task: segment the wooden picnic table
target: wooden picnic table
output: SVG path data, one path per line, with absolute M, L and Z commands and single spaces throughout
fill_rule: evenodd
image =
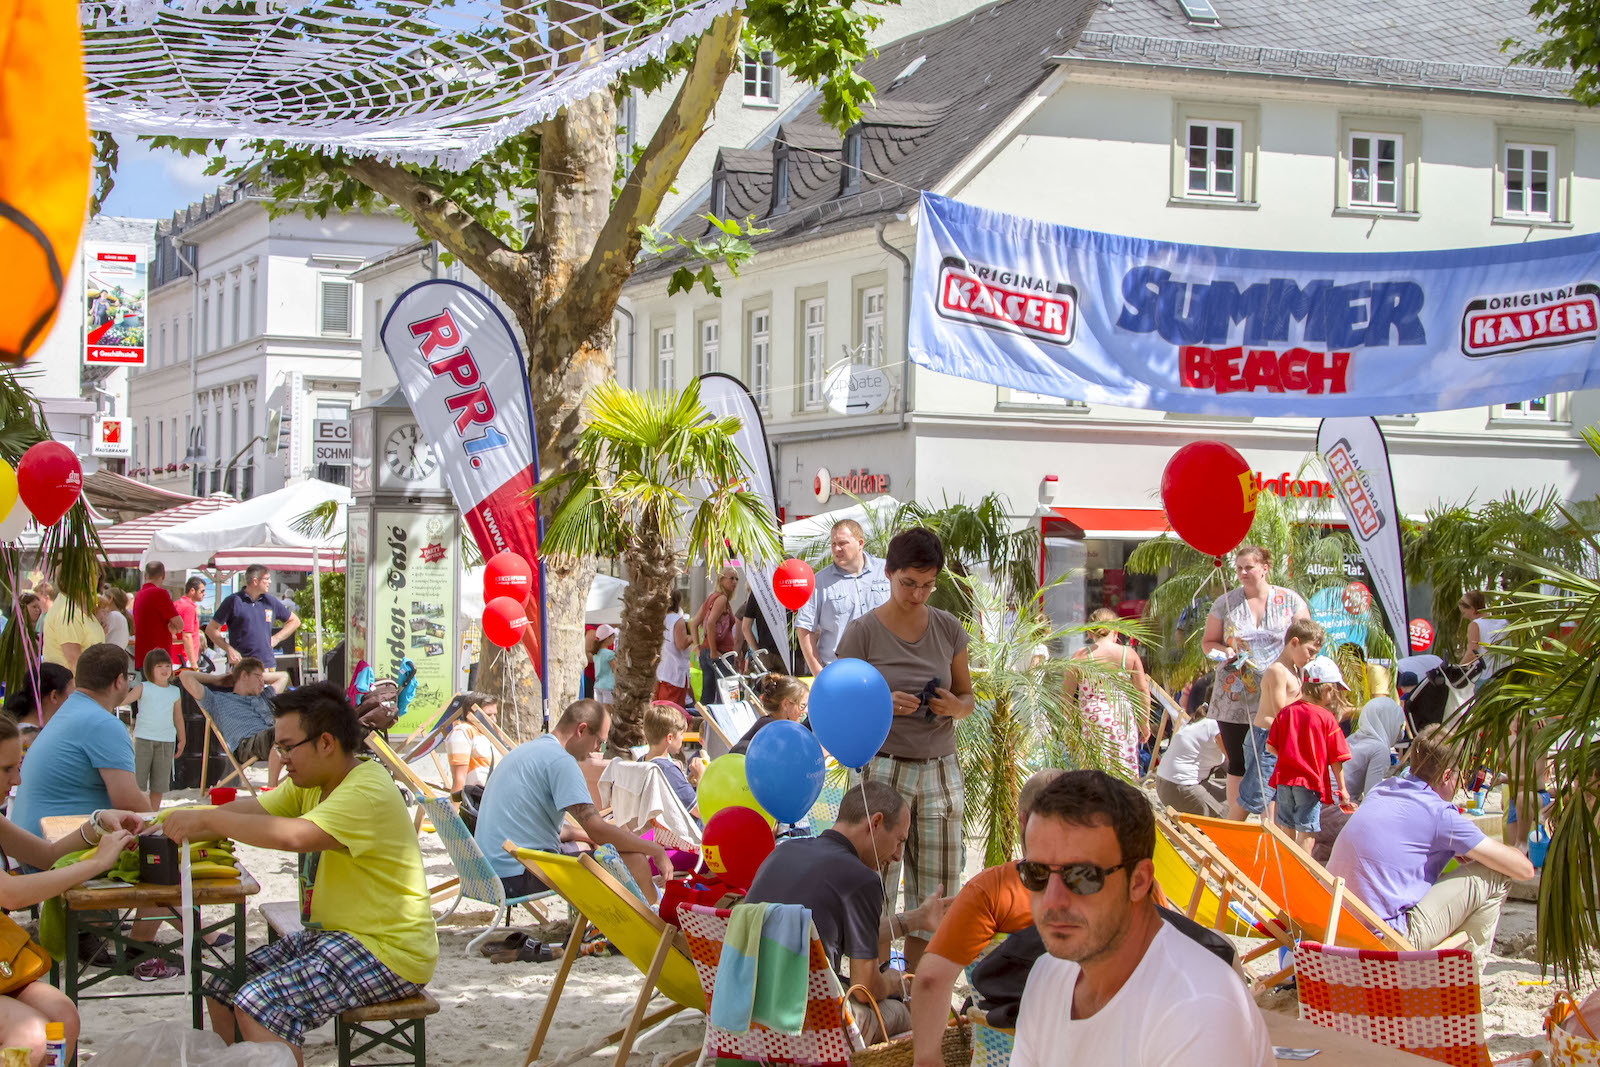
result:
M 1361 1038 L 1318 1026 L 1293 1016 L 1268 1011 L 1263 1013 L 1272 1043 L 1276 1047 L 1320 1049 L 1319 1054 L 1304 1062 L 1310 1067 L 1419 1067 L 1428 1061 L 1421 1057 L 1392 1048 L 1374 1044 Z M 1280 1064 L 1300 1061 L 1277 1059 Z

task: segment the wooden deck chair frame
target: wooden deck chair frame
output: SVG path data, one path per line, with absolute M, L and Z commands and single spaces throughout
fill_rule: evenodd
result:
M 452 716 L 448 725 L 451 730 L 457 723 L 470 719 L 480 729 L 500 759 L 504 759 L 513 746 L 509 739 L 482 711 L 479 705 L 474 704 Z M 444 791 L 451 792 L 452 774 L 448 763 L 441 751 L 444 741 L 448 736 L 448 728 L 445 736 L 429 750 L 429 754 L 440 774 Z M 413 746 L 413 752 L 419 746 Z
M 571 1064 L 613 1045 L 618 1047 L 613 1067 L 624 1067 L 635 1044 L 647 1038 L 674 1016 L 690 1010 L 704 1013 L 708 1009 L 686 941 L 678 927 L 663 922 L 645 903 L 621 885 L 591 857 L 556 855 L 518 848 L 508 840 L 503 845 L 522 865 L 566 900 L 573 916 L 572 930 L 523 1065 L 534 1064 L 548 1034 L 560 996 L 591 923 L 644 974 L 626 1025 L 597 1042 L 561 1056 L 557 1064 Z M 675 1058 L 665 1067 L 683 1067 L 694 1062 L 700 1050 L 696 1048 Z M 597 895 L 594 902 L 582 902 L 572 888 L 583 883 Z M 671 1003 L 651 1013 L 648 1006 L 659 992 Z M 640 962 L 647 944 L 638 934 L 646 933 L 653 942 L 647 963 Z M 673 994 L 660 985 L 670 962 Z
M 193 701 L 194 705 L 200 712 L 206 724 L 208 731 L 215 739 L 226 760 L 232 765 L 233 770 L 217 781 L 217 787 L 223 787 L 236 777 L 243 786 L 248 789 L 252 797 L 258 796 L 258 790 L 250 781 L 245 773 L 246 769 L 260 761 L 252 758 L 241 764 L 233 755 L 223 735 L 213 719 L 199 701 Z M 202 756 L 200 780 L 203 788 L 208 778 L 209 769 L 210 745 L 206 744 L 202 746 Z
M 1146 774 L 1141 779 L 1141 783 L 1148 782 L 1155 776 L 1160 756 L 1159 747 L 1166 736 L 1169 722 L 1181 722 L 1183 718 L 1183 709 L 1173 697 L 1157 682 L 1150 680 L 1151 692 L 1161 706 L 1163 712 L 1161 720 L 1150 746 L 1150 760 Z
M 378 760 L 398 782 L 415 791 L 420 798 L 435 799 L 441 796 L 408 766 L 378 734 L 374 733 L 365 741 Z M 430 904 L 438 904 L 452 889 L 456 895 L 438 921 L 446 919 L 455 911 L 464 895 L 464 888 L 458 875 L 430 888 Z M 538 923 L 546 923 L 551 920 L 536 901 L 520 901 Z M 469 952 L 498 927 L 498 920 L 487 933 L 469 945 Z M 423 812 L 422 805 L 418 804 L 418 812 Z M 509 910 L 504 918 L 509 919 Z

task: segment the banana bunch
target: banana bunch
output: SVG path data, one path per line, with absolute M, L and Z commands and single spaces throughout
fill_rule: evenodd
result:
M 240 871 L 236 868 L 232 841 L 224 838 L 206 841 L 190 841 L 188 847 L 192 877 L 196 879 L 217 878 L 237 879 Z

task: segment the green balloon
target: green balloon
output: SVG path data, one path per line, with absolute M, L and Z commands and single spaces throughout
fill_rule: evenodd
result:
M 698 788 L 698 807 L 702 823 L 709 821 L 718 811 L 732 807 L 746 807 L 758 812 L 771 824 L 776 825 L 776 820 L 758 804 L 747 783 L 744 755 L 729 753 L 717 758 L 708 765 L 701 778 Z

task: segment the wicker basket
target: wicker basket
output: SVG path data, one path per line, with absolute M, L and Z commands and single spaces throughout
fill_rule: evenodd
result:
M 868 1046 L 853 1053 L 851 1057 L 851 1067 L 912 1067 L 915 1057 L 912 1037 L 908 1034 L 899 1038 Z M 970 1067 L 972 1054 L 970 1026 L 964 1021 L 953 1019 L 943 1034 L 941 1052 L 944 1067 Z M 868 1003 L 878 1018 L 880 1031 L 887 1030 L 875 1001 L 864 987 L 857 985 L 846 992 L 846 1000 L 856 989 L 868 994 Z

